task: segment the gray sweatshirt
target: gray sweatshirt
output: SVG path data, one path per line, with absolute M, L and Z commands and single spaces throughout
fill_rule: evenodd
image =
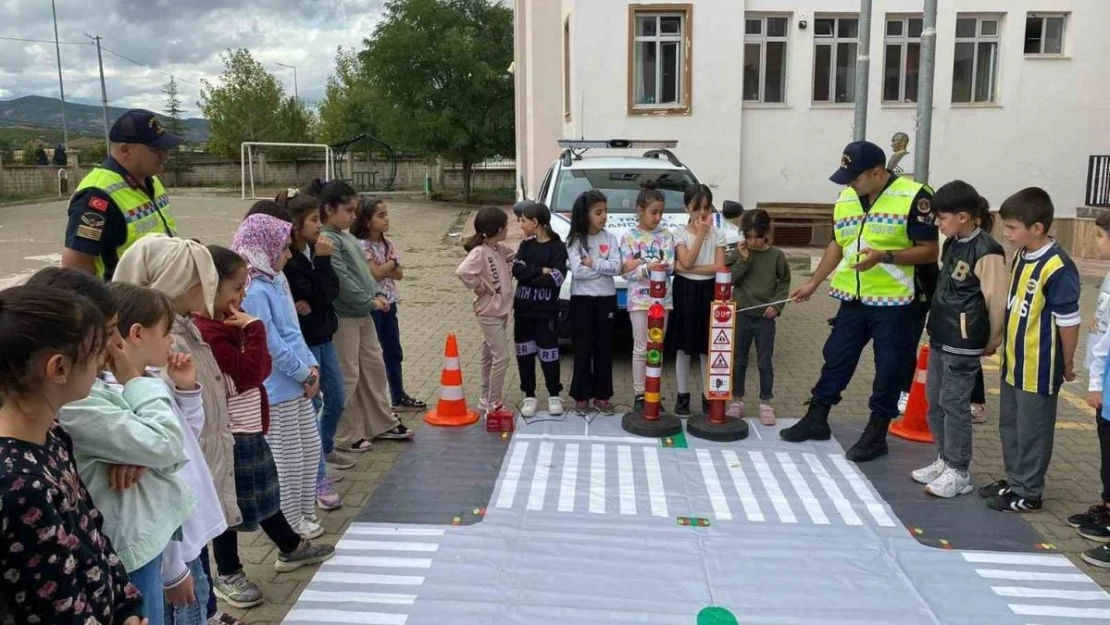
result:
M 571 295 L 592 296 L 612 296 L 616 293 L 614 276 L 621 274 L 621 257 L 619 241 L 616 236 L 605 229 L 595 235 L 588 235 L 584 240 L 578 237 L 568 249 L 568 258 L 572 276 Z M 592 267 L 585 266 L 582 261 L 587 254 L 592 260 Z

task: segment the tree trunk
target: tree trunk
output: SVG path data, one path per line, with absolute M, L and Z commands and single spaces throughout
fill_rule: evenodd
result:
M 472 188 L 472 179 L 473 163 L 468 159 L 464 159 L 462 163 L 463 171 L 463 201 L 468 204 L 471 202 Z

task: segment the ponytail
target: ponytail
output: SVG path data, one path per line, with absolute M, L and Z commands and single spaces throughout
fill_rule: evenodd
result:
M 993 216 L 990 210 L 989 202 L 984 198 L 979 196 L 977 206 L 978 212 L 976 216 L 980 228 L 989 233 L 993 231 Z
M 508 223 L 508 218 L 504 211 L 498 208 L 489 206 L 479 209 L 474 221 L 475 234 L 468 238 L 464 244 L 464 250 L 468 253 L 482 244 L 488 239 L 497 235 Z
M 993 226 L 993 216 L 990 210 L 989 202 L 979 194 L 973 186 L 961 180 L 955 180 L 944 185 L 937 190 L 931 201 L 932 210 L 936 213 L 951 214 L 965 212 L 969 214 L 979 227 L 989 233 Z
M 524 208 L 522 212 L 522 216 L 527 218 L 536 220 L 540 228 L 543 229 L 549 238 L 557 242 L 561 242 L 561 237 L 551 228 L 551 211 L 547 206 L 541 203 L 535 203 Z

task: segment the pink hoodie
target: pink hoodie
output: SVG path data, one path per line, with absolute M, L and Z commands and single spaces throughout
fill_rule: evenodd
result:
M 516 253 L 504 243 L 490 244 L 483 243 L 471 250 L 456 270 L 456 274 L 466 286 L 475 291 L 475 299 L 473 304 L 475 315 L 482 317 L 506 317 L 511 311 L 514 296 L 510 264 Z

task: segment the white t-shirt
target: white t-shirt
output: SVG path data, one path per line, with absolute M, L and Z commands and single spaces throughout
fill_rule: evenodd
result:
M 725 235 L 722 230 L 712 227 L 703 240 L 693 266 L 708 265 L 714 265 L 717 247 L 725 247 Z M 675 240 L 676 252 L 676 261 L 679 256 L 678 246 L 685 246 L 688 251 L 692 249 L 697 236 L 684 226 L 671 230 Z M 709 280 L 714 279 L 714 275 L 698 275 L 676 270 L 676 274 L 691 280 Z

